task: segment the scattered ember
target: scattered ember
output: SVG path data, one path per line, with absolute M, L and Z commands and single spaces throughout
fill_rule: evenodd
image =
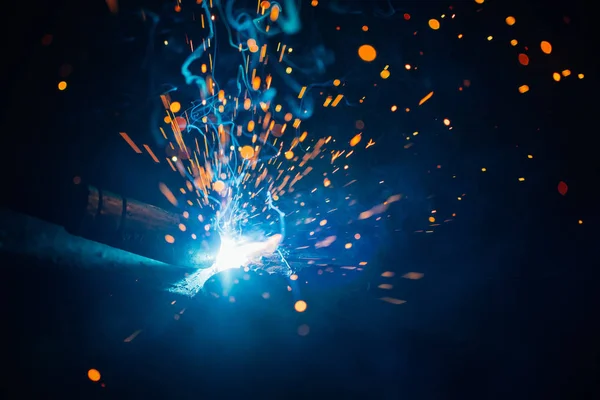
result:
M 285 40 L 300 30 L 299 11 L 292 2 L 259 1 L 251 17 L 254 24 L 232 24 L 221 14 L 216 1 L 198 1 L 194 6 L 179 2 L 171 8 L 182 18 L 191 17 L 202 31 L 183 35 L 187 58 L 181 67 L 184 80 L 195 96 L 191 102 L 183 90 L 166 90 L 156 98 L 162 103 L 161 114 L 154 122 L 161 136 L 160 142 L 136 143 L 128 133 L 118 132 L 134 157 L 141 153 L 151 164 L 168 171 L 174 178 L 158 185 L 158 189 L 171 205 L 180 209 L 185 223 L 174 224 L 174 230 L 163 237 L 174 248 L 191 237 L 200 243 L 215 234 L 230 241 L 231 247 L 221 249 L 211 267 L 189 275 L 172 291 L 194 296 L 215 273 L 231 268 L 283 274 L 288 280 L 286 290 L 297 296 L 305 282 L 297 272 L 305 267 L 318 268 L 319 277 L 331 273 L 356 274 L 371 267 L 367 261 L 375 245 L 372 232 L 391 220 L 398 203 L 407 197 L 383 179 L 354 176 L 355 159 L 382 145 L 381 132 L 375 132 L 369 116 L 361 116 L 362 105 L 379 101 L 363 89 L 405 82 L 422 73 L 428 56 L 427 48 L 401 59 L 380 43 L 366 44 L 379 26 L 357 19 L 353 27 L 334 20 L 326 32 L 341 37 L 352 31 L 362 39 L 348 46 L 352 55 L 346 70 L 351 71 L 354 64 L 372 68 L 370 74 L 361 75 L 359 84 L 349 75 L 326 76 L 317 84 L 312 74 L 330 73 L 324 60 L 334 59 L 318 47 L 306 53 Z M 520 71 L 519 81 L 506 80 L 506 90 L 523 102 L 531 101 L 544 83 L 559 88 L 569 82 L 576 84 L 586 75 L 573 66 L 556 63 L 556 72 L 545 71 L 542 81 L 534 79 L 533 70 L 555 58 L 552 44 L 532 32 L 530 37 L 519 37 L 516 28 L 528 22 L 520 15 L 499 14 L 492 17 L 504 31 L 468 32 L 460 23 L 461 18 L 483 18 L 493 2 L 475 0 L 467 5 L 478 12 L 460 15 L 460 11 L 439 5 L 439 13 L 425 17 L 410 13 L 396 14 L 396 22 L 404 27 L 412 38 L 427 37 L 463 46 L 476 34 L 481 46 L 509 51 L 506 62 Z M 465 74 L 454 78 L 451 91 L 428 81 L 411 92 L 404 91 L 392 102 L 380 104 L 381 114 L 390 118 L 411 117 L 422 110 L 428 112 L 438 132 L 433 132 L 425 118 L 398 129 L 398 155 L 426 153 L 425 138 L 435 135 L 459 136 L 466 134 L 465 122 L 451 112 L 447 99 L 458 102 L 476 92 L 478 77 Z M 316 108 L 335 118 L 336 108 L 353 107 L 354 119 L 338 122 L 343 134 L 309 122 Z M 415 232 L 430 234 L 456 217 L 454 210 L 437 210 L 419 216 L 422 226 Z M 373 286 L 393 294 L 396 271 L 384 271 Z M 215 34 L 218 23 L 239 31 L 229 37 L 230 44 L 217 48 Z M 65 63 L 54 85 L 68 96 L 72 67 Z M 445 174 L 449 180 L 457 177 L 445 161 L 433 160 L 426 173 Z M 239 56 L 233 76 L 221 76 L 222 54 Z M 499 169 L 488 163 L 474 164 L 471 171 L 486 179 Z M 535 175 L 522 171 L 523 176 L 510 176 L 510 180 L 526 187 Z M 452 194 L 453 204 L 468 203 L 470 197 L 461 190 Z M 401 272 L 398 276 L 413 281 L 424 278 L 423 272 Z M 384 193 L 377 201 L 361 201 L 361 192 Z M 228 293 L 210 293 L 215 297 L 234 304 L 237 299 Z M 105 0 L 110 13 L 119 14 L 118 0 Z M 314 14 L 327 11 L 322 2 L 310 1 Z M 294 310 L 302 314 L 307 308 L 306 300 L 295 301 Z M 406 302 L 393 297 L 380 297 L 381 301 L 396 305 Z M 88 378 L 95 382 L 100 381 L 100 372 L 90 368 Z M 564 197 L 570 188 L 561 180 L 556 189 Z M 45 33 L 40 45 L 51 46 L 54 36 Z M 308 324 L 298 326 L 298 336 L 309 335 Z M 317 66 L 308 74 L 302 69 L 311 60 Z M 261 292 L 264 300 L 274 297 L 276 292 Z M 140 333 L 138 329 L 123 341 L 130 342 Z M 520 160 L 532 149 L 519 149 Z M 164 46 L 172 46 L 175 38 L 164 41 Z M 173 314 L 178 321 L 183 311 Z M 250 274 L 238 279 L 249 280 Z M 373 171 L 362 171 L 364 177 Z
M 100 372 L 96 369 L 90 369 L 87 374 L 88 378 L 92 381 L 94 382 L 98 382 L 101 378 L 101 376 Z

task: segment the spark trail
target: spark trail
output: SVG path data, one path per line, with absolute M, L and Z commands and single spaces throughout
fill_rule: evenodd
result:
M 322 138 L 312 145 L 307 132 L 301 130 L 302 122 L 312 115 L 311 85 L 303 86 L 292 77 L 284 65 L 293 49 L 276 38 L 300 31 L 300 18 L 294 1 L 274 2 L 260 1 L 255 15 L 235 8 L 235 1 L 223 2 L 215 0 L 201 2 L 200 12 L 195 14 L 204 30 L 204 37 L 198 40 L 187 38 L 191 53 L 180 68 L 186 84 L 197 89 L 199 98 L 185 109 L 167 93 L 160 96 L 166 112 L 164 119 L 171 131 L 160 130 L 168 141 L 169 165 L 186 180 L 185 205 L 200 208 L 199 220 L 206 223 L 205 234 L 218 234 L 221 239 L 221 248 L 211 268 L 200 270 L 176 287 L 176 291 L 188 294 L 196 293 L 213 274 L 227 269 L 251 266 L 255 268 L 264 267 L 287 275 L 291 274 L 291 268 L 279 246 L 286 237 L 285 213 L 276 203 L 285 195 L 294 193 L 295 185 L 312 170 L 308 164 L 324 150 L 324 144 L 332 139 Z M 219 61 L 223 53 L 239 52 L 239 63 L 235 69 L 235 86 L 222 87 L 217 78 L 220 74 Z M 285 106 L 275 103 L 281 97 Z M 281 88 L 275 88 L 275 82 L 280 82 Z

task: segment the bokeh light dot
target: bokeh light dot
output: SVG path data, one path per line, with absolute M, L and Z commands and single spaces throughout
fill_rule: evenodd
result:
M 560 181 L 557 187 L 558 192 L 563 196 L 564 196 L 567 194 L 568 190 L 568 186 L 564 181 Z
M 93 369 L 93 368 L 89 370 L 88 371 L 87 375 L 90 380 L 94 382 L 97 382 L 101 379 L 101 375 L 100 373 L 97 369 Z
M 358 52 L 359 57 L 364 61 L 369 62 L 371 62 L 375 60 L 377 56 L 377 53 L 374 47 L 370 45 L 366 44 L 359 47 Z
M 243 146 L 240 151 L 240 156 L 241 154 L 242 158 L 247 160 L 252 158 L 254 155 L 254 150 L 252 146 L 246 145 L 247 146 Z
M 169 107 L 171 112 L 176 113 L 180 111 L 181 109 L 181 104 L 178 102 L 172 102 Z
M 226 186 L 224 182 L 220 180 L 217 180 L 213 185 L 213 190 L 216 192 L 221 192 L 226 189 L 225 188 Z
M 440 28 L 440 24 L 438 20 L 434 19 L 430 19 L 428 23 L 429 27 L 434 30 L 438 30 Z
M 171 235 L 167 235 L 169 234 L 165 235 L 165 241 L 170 244 L 173 244 L 175 242 L 175 238 Z
M 546 54 L 551 54 L 552 50 L 552 45 L 547 41 L 543 41 L 540 43 L 540 47 L 543 53 Z
M 307 303 L 306 302 L 302 300 L 299 300 L 294 304 L 294 308 L 297 312 L 301 312 L 299 313 L 306 311 L 307 307 Z
M 175 118 L 175 121 L 180 131 L 184 131 L 185 130 L 187 126 L 187 122 L 185 118 L 179 116 Z
M 522 53 L 518 55 L 518 60 L 521 65 L 526 66 L 529 64 L 529 58 L 526 54 Z

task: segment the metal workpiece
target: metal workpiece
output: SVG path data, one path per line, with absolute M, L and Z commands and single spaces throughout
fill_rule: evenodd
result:
M 179 214 L 108 191 L 89 185 L 79 184 L 60 194 L 61 199 L 53 204 L 52 216 L 47 218 L 34 210 L 18 210 L 23 213 L 62 226 L 70 235 L 77 236 L 100 243 L 170 265 L 192 269 L 210 267 L 219 248 L 219 239 L 216 233 L 206 232 L 203 225 L 196 219 L 186 218 Z

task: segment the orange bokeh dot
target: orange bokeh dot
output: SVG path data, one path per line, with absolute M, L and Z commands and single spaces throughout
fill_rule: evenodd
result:
M 297 312 L 304 312 L 307 308 L 307 304 L 306 302 L 302 300 L 298 300 L 295 304 L 294 307 Z
M 552 45 L 547 41 L 542 41 L 540 44 L 541 49 L 543 53 L 548 54 L 550 54 L 552 51 Z
M 247 145 L 243 147 L 242 147 L 240 151 L 240 153 L 243 159 L 249 159 L 253 157 L 255 152 L 252 146 Z
M 172 102 L 169 107 L 171 112 L 176 113 L 180 111 L 181 109 L 181 104 L 178 102 Z
M 98 382 L 101 378 L 101 375 L 99 371 L 93 368 L 88 371 L 87 375 L 90 380 L 94 382 Z
M 359 133 L 352 138 L 349 143 L 351 147 L 353 147 L 355 146 L 361 141 L 362 137 L 361 133 Z
M 165 240 L 166 242 L 171 244 L 175 242 L 175 238 L 171 235 L 167 235 L 169 234 L 165 235 Z
M 440 24 L 438 20 L 434 19 L 430 19 L 428 23 L 430 28 L 434 30 L 438 30 L 440 28 Z
M 365 44 L 365 45 L 360 46 L 358 50 L 358 54 L 359 56 L 363 61 L 370 62 L 374 61 L 377 56 L 377 53 L 374 47 L 370 45 Z
M 213 190 L 217 192 L 222 192 L 226 187 L 225 183 L 223 181 L 217 180 L 213 185 Z
M 518 59 L 520 64 L 526 66 L 529 64 L 529 58 L 526 54 L 522 53 L 518 55 Z

